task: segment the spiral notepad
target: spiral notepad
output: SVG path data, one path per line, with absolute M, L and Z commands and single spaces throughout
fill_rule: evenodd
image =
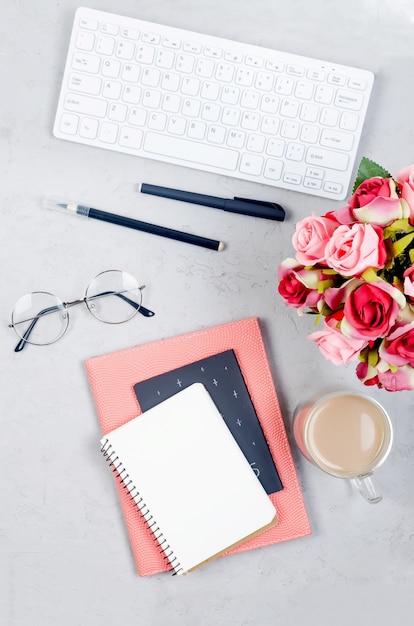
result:
M 207 391 L 201 383 L 196 383 L 101 438 L 102 451 L 137 505 L 176 574 L 185 574 L 274 525 L 277 521 L 275 508 L 240 449 Z

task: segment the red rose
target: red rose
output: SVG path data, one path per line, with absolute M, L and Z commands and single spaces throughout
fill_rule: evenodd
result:
M 305 304 L 310 291 L 302 282 L 298 280 L 294 271 L 292 271 L 279 281 L 278 289 L 279 293 L 282 296 L 289 306 L 296 308 L 302 307 Z
M 389 178 L 375 177 L 366 180 L 360 184 L 352 196 L 348 199 L 348 205 L 353 209 L 362 207 L 370 203 L 377 197 L 390 197 L 393 181 Z
M 318 282 L 324 278 L 321 270 L 306 270 L 293 259 L 285 259 L 278 268 L 278 277 L 279 281 L 278 290 L 281 295 L 289 306 L 302 310 L 308 307 L 312 308 L 316 307 L 318 301 L 323 297 L 318 291 Z
M 399 367 L 407 365 L 414 366 L 414 323 L 404 324 L 395 327 L 381 345 L 379 353 L 384 360 L 391 365 Z
M 353 336 L 370 339 L 385 336 L 394 323 L 399 312 L 405 303 L 405 299 L 399 291 L 387 283 L 383 282 L 379 283 L 363 283 L 351 292 L 345 303 L 344 310 L 344 319 L 349 325 L 346 332 Z

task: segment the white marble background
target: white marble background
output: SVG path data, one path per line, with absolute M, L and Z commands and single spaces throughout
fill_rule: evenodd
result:
M 118 623 L 127 626 L 294 626 L 305 623 L 326 626 L 410 624 L 414 609 L 414 428 L 413 391 L 396 394 L 371 390 L 392 415 L 396 439 L 389 459 L 377 472 L 385 496 L 381 505 L 369 506 L 345 483 L 321 474 L 292 449 L 313 530 L 311 537 L 219 560 L 181 580 L 165 575 L 140 579 L 136 573 L 115 489 L 98 449 L 100 431 L 82 361 L 91 356 L 253 315 L 261 318 L 269 358 L 290 438 L 291 418 L 296 402 L 325 384 L 361 389 L 352 368 L 331 367 L 305 338 L 314 323 L 285 308 L 276 290 L 276 266 L 292 252 L 290 241 L 295 221 L 312 212 L 322 213 L 337 206 L 332 202 L 56 140 L 51 131 L 76 0 L 2 0 L 0 7 L 0 265 L 1 269 L 0 328 L 1 409 L 0 414 L 0 590 L 1 622 L 6 626 L 94 626 Z M 410 0 L 294 0 L 287 2 L 280 0 L 141 0 L 89 0 L 89 6 L 229 38 L 371 69 L 377 76 L 359 155 L 373 158 L 392 171 L 414 162 L 413 100 L 414 90 L 414 2 Z M 14 353 L 15 337 L 8 325 L 14 302 L 25 293 L 41 288 L 71 299 L 81 296 L 89 278 L 110 266 L 134 273 L 146 284 L 145 302 L 157 315 L 112 328 L 104 327 L 79 308 L 73 311 L 70 331 L 60 342 L 47 348 L 30 347 L 20 354 Z M 224 240 L 227 250 L 218 253 L 90 221 L 70 220 L 41 208 L 44 194 L 64 195 L 115 212 Z M 136 184 L 141 181 L 227 196 L 237 195 L 276 200 L 286 207 L 289 216 L 282 225 L 136 194 Z

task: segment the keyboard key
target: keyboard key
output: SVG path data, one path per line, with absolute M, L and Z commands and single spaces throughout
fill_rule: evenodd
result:
M 208 129 L 207 136 L 207 140 L 212 143 L 219 144 L 225 143 L 224 142 L 226 134 L 226 130 L 224 127 L 216 125 L 210 125 Z
M 94 47 L 95 39 L 95 34 L 88 32 L 82 32 L 81 30 L 78 34 L 76 41 L 76 47 L 80 50 L 88 51 L 92 51 Z
M 127 114 L 127 106 L 119 103 L 112 103 L 109 108 L 108 114 L 108 118 L 113 121 L 124 122 L 126 118 Z
M 201 140 L 204 138 L 206 130 L 206 124 L 202 122 L 198 121 L 191 121 L 188 126 L 187 134 L 189 138 Z
M 328 150 L 310 147 L 306 154 L 306 163 L 331 169 L 344 171 L 348 164 L 349 159 L 348 155 L 330 150 Z
M 85 53 L 75 52 L 72 59 L 72 67 L 77 70 L 84 72 L 93 73 L 95 74 L 98 73 L 100 64 L 100 58 L 96 56 Z
M 65 109 L 76 113 L 89 115 L 101 118 L 105 117 L 107 109 L 107 101 L 98 99 L 87 96 L 71 94 L 67 94 L 64 100 L 63 105 Z
M 292 142 L 287 145 L 286 154 L 285 152 L 286 159 L 294 161 L 302 161 L 304 155 L 305 149 L 303 144 L 302 144 Z
M 262 170 L 264 161 L 263 157 L 249 154 L 242 154 L 241 159 L 240 166 L 239 168 L 242 173 L 254 176 L 260 175 Z
M 321 112 L 320 119 L 320 123 L 325 126 L 329 126 L 333 127 L 337 125 L 339 114 L 337 110 L 336 109 L 324 107 Z
M 99 133 L 99 139 L 105 143 L 114 144 L 116 141 L 118 133 L 118 125 L 112 123 L 106 122 L 102 122 Z
M 286 73 L 293 76 L 300 77 L 304 76 L 305 70 L 306 69 L 301 66 L 292 64 L 288 64 L 287 68 L 286 69 Z
M 226 104 L 235 105 L 238 103 L 239 99 L 240 89 L 237 87 L 229 87 L 225 86 L 222 90 L 221 97 L 221 101 Z
M 81 120 L 79 130 L 79 134 L 82 138 L 94 140 L 97 136 L 98 128 L 99 124 L 97 120 L 93 118 L 83 117 Z
M 325 173 L 323 169 L 312 167 L 308 167 L 306 171 L 306 176 L 311 178 L 315 178 L 321 180 L 324 178 L 324 173 Z
M 176 64 L 175 66 L 178 71 L 190 74 L 193 70 L 195 61 L 193 56 L 186 54 L 178 54 L 176 60 Z
M 137 40 L 139 37 L 140 33 L 138 29 L 133 28 L 123 27 L 121 30 L 121 37 L 133 40 Z
M 122 98 L 124 102 L 131 104 L 138 104 L 141 98 L 142 90 L 140 86 L 132 85 L 127 84 L 124 88 Z
M 275 160 L 267 159 L 264 172 L 264 177 L 268 179 L 275 180 L 280 180 L 283 169 L 283 162 Z
M 359 119 L 358 115 L 352 112 L 344 111 L 341 115 L 339 126 L 341 129 L 349 131 L 354 131 L 358 128 Z
M 66 113 L 62 115 L 60 123 L 60 129 L 62 133 L 69 135 L 74 135 L 77 133 L 79 121 L 79 117 L 76 115 Z
M 120 61 L 112 59 L 107 58 L 103 60 L 102 69 L 102 75 L 107 78 L 118 78 L 120 73 L 121 65 Z
M 305 177 L 303 183 L 305 187 L 311 189 L 318 190 L 320 189 L 322 185 L 322 181 L 318 179 L 307 177 Z
M 96 51 L 100 54 L 107 55 L 109 56 L 113 54 L 115 47 L 115 39 L 111 37 L 103 36 L 99 36 L 97 40 Z
M 140 126 L 142 127 L 145 125 L 147 117 L 147 111 L 144 109 L 134 107 L 130 109 L 128 119 L 129 124 L 136 126 Z
M 212 78 L 214 71 L 214 62 L 209 59 L 199 58 L 196 64 L 195 73 L 198 77 L 208 78 Z
M 138 65 L 128 63 L 123 65 L 122 72 L 122 80 L 134 83 L 138 82 L 139 77 L 141 69 L 139 65 Z
M 349 91 L 341 90 L 337 92 L 335 99 L 335 104 L 340 107 L 355 111 L 359 111 L 362 107 L 363 101 L 363 95 L 359 93 Z
M 184 135 L 186 128 L 187 123 L 185 119 L 185 118 L 174 116 L 169 119 L 168 126 L 168 130 L 171 134 L 176 135 Z
M 220 146 L 214 146 L 210 144 L 197 143 L 197 151 L 194 156 L 194 143 L 186 139 L 176 138 L 150 132 L 146 136 L 144 142 L 144 150 L 147 152 L 174 158 L 186 161 L 193 161 L 197 164 L 213 167 L 219 167 L 225 170 L 232 171 L 236 169 L 238 158 L 238 152 L 224 148 Z
M 163 131 L 166 127 L 167 119 L 167 115 L 163 113 L 159 112 L 151 112 L 148 118 L 148 127 L 153 130 Z
M 334 182 L 330 182 L 326 181 L 324 185 L 324 190 L 330 193 L 335 194 L 339 194 L 342 192 L 342 188 L 343 188 L 341 184 Z
M 285 138 L 292 139 L 296 139 L 299 134 L 300 124 L 295 120 L 283 120 L 281 127 L 280 135 Z
M 84 29 L 89 30 L 96 31 L 98 28 L 98 22 L 96 19 L 88 18 L 83 18 L 79 20 L 79 26 Z
M 246 130 L 250 130 L 255 131 L 259 128 L 260 120 L 260 115 L 254 112 L 244 112 L 242 116 L 241 127 Z
M 329 104 L 332 102 L 334 95 L 334 89 L 330 86 L 325 84 L 323 85 L 317 85 L 315 92 L 315 102 L 322 104 Z
M 320 130 L 318 126 L 308 124 L 304 124 L 301 129 L 300 137 L 302 142 L 309 143 L 313 143 L 311 144 L 317 143 L 319 135 Z
M 302 180 L 302 176 L 298 174 L 286 172 L 283 177 L 283 181 L 288 184 L 297 186 L 301 184 Z
M 270 138 L 267 144 L 266 153 L 271 156 L 275 156 L 282 157 L 284 153 L 286 143 L 283 139 Z
M 68 88 L 73 90 L 79 92 L 91 95 L 99 95 L 102 82 L 100 77 L 78 74 L 73 73 L 70 77 L 68 85 Z
M 249 134 L 246 146 L 247 150 L 254 152 L 260 153 L 263 152 L 265 145 L 265 137 L 262 135 L 253 134 Z
M 279 76 L 276 81 L 276 85 L 275 90 L 277 94 L 288 96 L 292 94 L 294 86 L 294 82 L 293 78 L 285 76 Z
M 109 99 L 119 99 L 121 93 L 122 87 L 122 83 L 115 81 L 105 81 L 102 92 L 102 96 Z M 127 86 L 124 90 L 131 90 L 132 88 L 131 86 Z
M 219 48 L 211 46 L 210 47 L 209 45 L 204 47 L 204 53 L 206 57 L 215 58 L 215 59 L 219 59 L 223 56 L 223 51 Z
M 162 109 L 167 112 L 176 113 L 180 111 L 181 107 L 181 96 L 173 94 L 166 94 L 163 99 L 162 105 Z
M 175 60 L 175 53 L 171 50 L 165 50 L 161 49 L 156 53 L 155 64 L 157 67 L 170 70 L 169 69 L 173 68 Z
M 147 45 L 138 45 L 136 52 L 136 61 L 146 64 L 151 64 L 153 61 L 155 55 L 155 51 L 154 47 Z
M 100 31 L 109 35 L 117 35 L 119 31 L 119 27 L 116 24 L 103 22 L 100 26 Z
M 122 127 L 120 133 L 118 142 L 121 146 L 129 148 L 138 149 L 140 148 L 142 141 L 143 134 L 142 131 L 136 128 Z
M 228 134 L 227 142 L 227 146 L 240 149 L 244 147 L 246 137 L 246 133 L 238 130 L 236 131 L 231 130 Z
M 322 146 L 327 147 L 348 151 L 352 148 L 353 142 L 353 137 L 351 134 L 338 131 L 331 129 L 323 129 L 321 134 L 320 143 Z
M 119 58 L 126 60 L 130 60 L 133 59 L 135 51 L 135 44 L 130 41 L 119 41 L 116 46 L 115 55 Z

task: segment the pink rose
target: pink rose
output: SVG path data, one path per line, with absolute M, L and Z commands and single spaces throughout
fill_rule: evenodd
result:
M 384 281 L 379 281 L 375 283 L 363 283 L 352 291 L 345 302 L 344 311 L 344 319 L 341 324 L 341 328 L 345 335 L 358 338 L 373 339 L 387 335 L 390 329 L 394 324 L 399 313 L 406 303 L 405 297 L 399 290 Z
M 344 225 L 339 226 L 333 233 L 326 246 L 326 264 L 344 276 L 351 276 L 358 277 L 362 275 L 365 270 L 371 267 L 377 269 L 384 267 L 386 259 L 386 250 L 383 238 L 383 232 L 381 228 L 374 225 L 368 224 L 354 223 L 352 226 Z
M 409 301 L 414 302 L 414 264 L 410 268 L 406 269 L 403 275 L 404 279 L 404 293 Z
M 339 224 L 337 222 L 327 217 L 319 217 L 312 213 L 312 216 L 299 221 L 296 225 L 296 230 L 292 238 L 292 242 L 295 249 L 297 251 L 296 256 L 297 260 L 304 265 L 314 265 L 318 263 L 324 263 L 325 259 L 325 247 L 330 237 Z
M 344 336 L 338 327 L 336 319 L 325 319 L 325 330 L 317 331 L 306 337 L 311 341 L 315 342 L 325 358 L 336 365 L 341 365 L 346 364 L 357 359 L 360 352 L 367 343 L 365 339 L 355 339 Z
M 338 224 L 350 224 L 357 221 L 353 215 L 353 211 L 350 206 L 346 205 L 346 206 L 327 213 L 326 216 L 338 222 Z
M 383 388 L 390 392 L 397 391 L 410 390 L 414 389 L 414 370 L 409 364 L 404 366 L 395 371 L 387 370 L 384 372 L 378 372 L 378 386 Z
M 319 280 L 322 278 L 321 271 L 315 270 L 306 270 L 293 259 L 287 259 L 279 266 L 278 273 L 278 277 L 279 281 L 278 290 L 281 295 L 289 306 L 302 310 L 306 308 L 314 308 L 322 296 L 317 289 Z
M 408 364 L 409 365 L 414 366 L 414 323 L 409 324 L 404 324 L 399 326 L 395 329 L 385 338 L 380 347 L 379 352 L 381 358 L 392 366 L 400 367 Z
M 405 199 L 409 206 L 410 210 L 410 216 L 413 220 L 414 216 L 414 165 L 411 165 L 404 168 L 395 175 L 395 178 L 401 187 L 402 188 L 401 195 L 402 198 Z
M 414 369 L 409 365 L 405 365 L 399 368 L 395 371 L 391 370 L 380 360 L 376 367 L 371 366 L 365 362 L 359 363 L 356 369 L 357 376 L 364 384 L 370 386 L 375 385 L 390 392 L 414 389 Z
M 397 192 L 395 181 L 391 178 L 386 178 L 377 177 L 366 180 L 362 183 L 348 201 L 348 204 L 355 219 L 361 222 L 376 224 L 383 226 L 387 225 L 398 219 L 407 218 L 410 216 L 410 210 L 408 205 L 404 198 L 400 198 Z

